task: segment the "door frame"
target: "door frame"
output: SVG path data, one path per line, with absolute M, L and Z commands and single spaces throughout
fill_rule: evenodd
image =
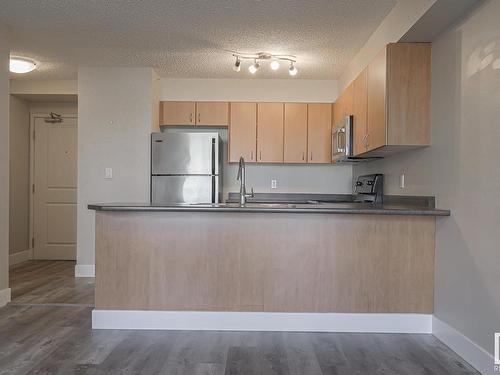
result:
M 35 130 L 35 119 L 39 118 L 43 118 L 50 117 L 50 113 L 36 112 L 38 113 L 30 113 L 29 136 L 29 206 L 29 246 L 28 259 L 34 259 L 34 249 L 33 245 L 34 235 L 34 196 L 33 192 L 34 178 L 35 156 L 34 152 L 35 148 L 34 138 Z M 73 118 L 78 119 L 78 115 L 74 113 L 69 113 L 67 114 L 61 114 L 61 118 Z M 78 130 L 77 132 L 77 140 L 78 138 Z M 78 191 L 78 185 L 77 187 L 77 193 Z

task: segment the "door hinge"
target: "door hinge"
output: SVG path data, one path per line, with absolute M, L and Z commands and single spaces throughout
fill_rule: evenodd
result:
M 32 248 L 34 248 L 35 241 L 33 236 L 31 243 L 32 241 Z
M 33 184 L 32 187 L 32 194 L 36 193 L 35 192 L 35 184 Z

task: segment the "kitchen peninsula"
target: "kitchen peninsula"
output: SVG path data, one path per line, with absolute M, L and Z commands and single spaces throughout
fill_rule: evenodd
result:
M 356 203 L 302 204 L 271 204 L 249 203 L 243 208 L 238 204 L 152 206 L 148 204 L 93 204 L 88 207 L 96 211 L 96 309 L 93 316 L 93 328 L 220 329 L 295 330 L 343 330 L 337 326 L 322 322 L 323 317 L 338 317 L 338 313 L 377 313 L 358 316 L 392 314 L 396 320 L 402 316 L 427 318 L 433 311 L 435 227 L 436 216 L 448 216 L 450 211 L 390 203 L 377 205 Z M 316 316 L 315 320 L 298 324 L 283 319 L 289 313 L 306 317 Z M 245 313 L 242 321 L 233 315 L 227 316 L 231 312 Z M 414 331 L 411 324 L 402 330 Z M 262 317 L 270 320 L 262 326 Z M 353 330 L 347 323 L 342 329 Z

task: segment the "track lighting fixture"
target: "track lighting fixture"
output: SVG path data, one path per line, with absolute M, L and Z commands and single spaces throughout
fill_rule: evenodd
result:
M 236 72 L 240 72 L 243 59 L 244 60 L 253 60 L 253 64 L 248 67 L 248 70 L 251 74 L 255 74 L 259 70 L 261 62 L 269 61 L 271 70 L 276 71 L 280 68 L 280 62 L 285 62 L 290 63 L 289 72 L 290 75 L 293 76 L 297 75 L 298 71 L 295 65 L 296 61 L 296 57 L 292 55 L 275 55 L 265 52 L 261 52 L 253 54 L 242 53 L 236 52 L 232 52 L 232 54 L 236 59 L 233 69 Z
M 259 68 L 260 66 L 256 59 L 254 62 L 254 64 L 250 65 L 248 69 L 251 74 L 255 74 Z
M 241 61 L 239 57 L 237 55 L 235 65 L 233 66 L 233 70 L 236 72 L 240 72 L 241 68 Z

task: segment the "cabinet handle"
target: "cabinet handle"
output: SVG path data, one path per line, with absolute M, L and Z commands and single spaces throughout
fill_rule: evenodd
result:
M 190 123 L 193 123 L 193 115 L 194 114 L 190 113 Z
M 366 134 L 366 137 L 365 144 L 367 148 L 369 145 L 369 140 L 368 142 L 369 136 L 369 134 Z
M 253 149 L 251 152 L 251 159 L 249 159 L 253 161 Z
M 259 159 L 262 160 L 262 152 L 260 149 L 259 155 Z
M 313 153 L 311 150 L 310 156 L 310 160 L 313 160 Z
M 302 159 L 304 162 L 305 158 L 305 153 L 303 150 L 302 155 Z
M 199 112 L 198 114 L 198 123 L 202 122 L 201 121 L 201 116 Z

